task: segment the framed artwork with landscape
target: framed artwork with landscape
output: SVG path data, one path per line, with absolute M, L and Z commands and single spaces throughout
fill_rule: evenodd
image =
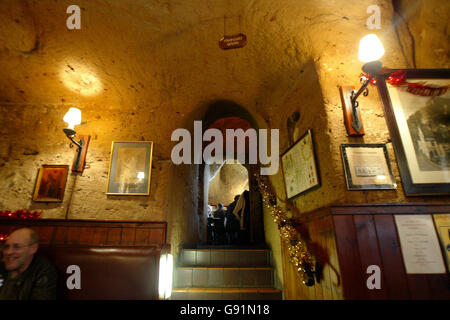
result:
M 150 187 L 152 160 L 153 142 L 149 141 L 141 141 L 139 142 L 112 142 L 111 157 L 108 178 L 107 195 L 150 195 Z
M 69 165 L 42 165 L 39 170 L 37 178 L 33 195 L 33 201 L 38 202 L 62 202 L 64 197 L 66 183 L 69 169 Z
M 406 195 L 437 195 L 450 194 L 450 94 L 449 90 L 450 80 L 450 69 L 408 69 L 406 70 L 391 70 L 387 73 L 377 76 L 377 84 L 384 109 L 385 115 L 397 160 L 404 190 Z M 392 82 L 392 74 L 398 74 L 397 82 Z

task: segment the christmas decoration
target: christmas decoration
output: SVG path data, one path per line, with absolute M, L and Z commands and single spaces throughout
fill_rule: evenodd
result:
M 41 214 L 41 212 L 36 212 L 38 211 L 31 212 L 27 210 L 18 210 L 14 212 L 8 211 L 0 211 L 0 218 L 20 219 L 38 219 Z
M 269 181 L 267 176 L 260 176 L 259 174 L 255 174 L 263 201 L 263 205 L 270 209 L 273 220 L 277 225 L 282 239 L 288 246 L 288 250 L 291 261 L 301 276 L 304 284 L 308 286 L 314 285 L 314 275 L 312 270 L 313 262 L 313 257 L 308 251 L 305 243 L 301 240 L 292 220 L 288 218 L 281 206 L 275 205 L 273 200 L 276 196 L 271 187 L 270 181 Z
M 386 80 L 390 85 L 398 87 L 404 87 L 406 91 L 410 93 L 415 95 L 428 96 L 439 96 L 445 94 L 448 90 L 450 86 L 440 86 L 442 87 L 432 86 L 428 85 L 423 82 L 408 82 L 406 79 L 406 72 L 403 70 L 399 70 L 390 73 L 387 77 Z M 366 80 L 370 78 L 369 74 L 362 73 L 361 78 Z M 374 77 L 371 81 L 371 85 L 376 85 L 376 80 Z

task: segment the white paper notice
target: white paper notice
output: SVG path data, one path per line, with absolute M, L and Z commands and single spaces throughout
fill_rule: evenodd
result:
M 439 243 L 436 233 L 431 215 L 395 215 L 395 219 L 400 240 L 401 247 L 407 274 L 437 274 L 446 273 L 445 267 Z

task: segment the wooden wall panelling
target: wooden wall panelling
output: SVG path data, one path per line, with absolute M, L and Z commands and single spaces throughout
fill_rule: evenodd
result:
M 102 246 L 106 244 L 106 240 L 108 231 L 108 228 L 104 227 L 94 227 L 94 234 L 92 240 L 92 245 Z
M 55 232 L 52 240 L 52 244 L 58 244 L 58 245 L 67 243 L 67 239 L 68 227 L 64 226 L 56 226 L 55 228 Z M 31 226 L 32 228 L 35 226 Z
M 129 245 L 133 245 L 135 242 L 135 228 L 128 227 L 124 227 L 122 228 L 121 239 L 121 245 L 127 246 Z
M 10 234 L 13 229 L 27 226 L 32 228 L 39 233 L 41 240 L 41 244 L 54 245 L 63 245 L 70 244 L 108 246 L 142 246 L 166 244 L 166 233 L 167 223 L 163 222 L 141 222 L 119 221 L 72 220 L 50 219 L 25 220 L 7 219 L 0 219 L 0 233 Z
M 107 237 L 106 240 L 106 244 L 112 246 L 119 246 L 121 242 L 121 235 L 122 227 L 118 226 L 120 227 L 113 227 L 108 229 Z
M 342 278 L 340 273 L 340 269 L 337 249 L 336 244 L 336 239 L 332 216 L 328 216 L 325 220 L 330 231 L 327 235 L 326 242 L 327 240 L 327 252 L 329 259 L 329 264 L 330 278 L 332 293 L 332 298 L 335 300 L 339 300 L 343 299 L 342 284 Z
M 149 238 L 150 231 L 149 228 L 136 228 L 135 243 L 135 245 L 139 246 L 140 245 L 142 246 L 147 245 L 150 243 Z
M 431 294 L 429 286 L 427 279 L 430 275 L 422 274 L 406 274 L 408 283 L 409 291 L 411 295 L 411 299 L 416 300 L 427 300 L 431 299 Z
M 323 299 L 328 300 L 333 300 L 331 280 L 331 276 L 330 271 L 331 273 L 330 262 L 329 264 L 330 258 L 328 252 L 329 251 L 328 247 L 327 238 L 330 233 L 330 226 L 327 222 L 328 218 L 324 219 L 320 219 L 317 221 L 319 230 L 318 234 L 320 242 L 319 243 L 323 252 L 321 255 L 323 254 L 325 259 L 321 259 L 320 261 L 322 269 L 322 273 L 321 275 L 322 279 L 320 279 L 323 292 Z
M 81 227 L 75 226 L 71 227 L 69 227 L 67 231 L 67 244 L 74 245 L 80 244 L 79 243 L 80 241 Z
M 366 288 L 366 280 L 362 275 L 362 270 L 358 244 L 355 231 L 353 217 L 350 215 L 335 215 L 333 219 L 336 232 L 336 243 L 339 256 L 339 261 L 343 285 L 344 299 L 368 299 Z
M 39 235 L 39 243 L 44 245 L 51 244 L 55 229 L 53 226 L 37 226 L 33 228 Z
M 408 287 L 403 259 L 393 216 L 384 214 L 385 215 L 374 215 L 374 219 L 377 235 L 379 248 L 381 256 L 383 267 L 385 271 L 383 276 L 386 281 L 388 295 L 388 299 L 410 299 L 410 295 Z
M 92 243 L 95 229 L 91 227 L 90 227 L 85 226 L 81 227 L 79 243 L 81 244 L 79 245 L 87 245 L 91 243 Z
M 308 247 L 308 248 L 314 255 L 314 251 L 319 251 L 322 249 L 320 243 L 320 237 L 319 233 L 320 231 L 319 220 L 314 220 L 310 222 L 309 221 L 308 226 L 310 240 L 313 245 Z M 320 283 L 315 282 L 314 286 L 310 287 L 311 288 L 310 295 L 311 293 L 310 299 L 315 300 L 323 300 L 323 292 L 322 283 L 318 282 Z
M 448 273 L 444 274 L 434 274 L 428 275 L 427 280 L 429 285 L 431 297 L 430 295 L 431 300 L 432 299 L 441 300 L 450 300 L 450 278 Z
M 380 255 L 378 245 L 378 240 L 372 215 L 353 215 L 361 262 L 362 270 L 365 275 L 366 283 L 371 274 L 367 274 L 367 268 L 372 265 L 379 266 L 381 273 L 381 289 L 368 289 L 366 285 L 367 297 L 372 300 L 381 299 L 387 299 L 386 282 L 383 275 L 388 271 L 383 266 Z

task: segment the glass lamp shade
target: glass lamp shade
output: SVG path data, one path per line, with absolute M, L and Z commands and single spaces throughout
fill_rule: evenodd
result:
M 81 112 L 79 109 L 75 108 L 70 108 L 68 112 L 65 115 L 63 119 L 68 125 L 68 128 L 73 130 L 75 125 L 79 125 L 81 122 Z
M 359 52 L 358 57 L 360 61 L 365 63 L 379 60 L 383 56 L 385 52 L 384 48 L 381 42 L 378 37 L 374 34 L 369 34 L 365 36 L 360 40 Z

